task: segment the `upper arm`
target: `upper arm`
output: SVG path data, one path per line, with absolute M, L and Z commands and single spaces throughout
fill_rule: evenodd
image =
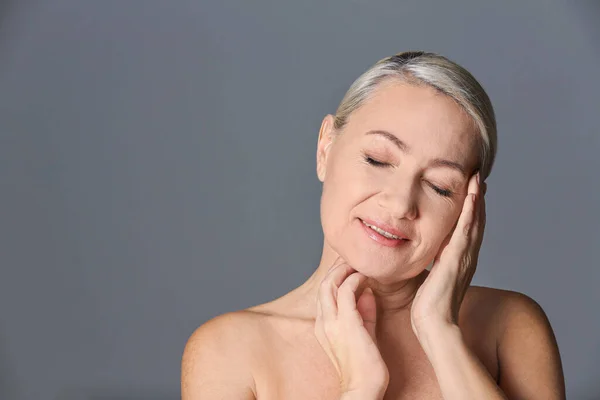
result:
M 229 399 L 254 400 L 254 382 L 249 363 L 248 343 L 244 341 L 245 325 L 243 319 L 235 313 L 229 313 L 212 319 L 195 330 L 186 343 L 182 358 L 181 371 L 181 392 L 182 400 Z
M 503 303 L 500 327 L 500 335 L 498 341 L 499 385 L 509 399 L 514 400 L 520 399 L 535 400 L 564 400 L 566 396 L 564 378 L 559 351 L 556 339 L 549 321 L 541 306 L 531 298 L 523 294 L 515 292 L 509 292 Z

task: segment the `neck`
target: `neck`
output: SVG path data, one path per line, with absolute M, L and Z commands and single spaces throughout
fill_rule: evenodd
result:
M 378 320 L 395 317 L 409 315 L 413 299 L 419 287 L 430 272 L 424 269 L 421 273 L 415 276 L 390 283 L 384 284 L 370 277 L 367 284 L 373 291 L 375 295 L 377 303 L 377 310 Z M 305 304 L 312 309 L 308 312 L 312 315 L 316 315 L 316 300 L 320 284 L 332 267 L 338 256 L 338 254 L 324 241 L 323 251 L 319 266 L 306 282 L 296 289 L 302 297 L 309 301 Z

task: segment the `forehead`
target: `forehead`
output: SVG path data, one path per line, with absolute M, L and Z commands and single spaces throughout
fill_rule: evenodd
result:
M 360 135 L 375 129 L 388 131 L 396 135 L 412 147 L 430 148 L 434 146 L 438 152 L 460 153 L 466 158 L 474 152 L 476 138 L 474 125 L 470 117 L 451 97 L 447 96 L 428 86 L 411 84 L 395 80 L 391 80 L 379 84 L 362 106 L 353 112 L 348 119 L 348 127 L 354 135 Z

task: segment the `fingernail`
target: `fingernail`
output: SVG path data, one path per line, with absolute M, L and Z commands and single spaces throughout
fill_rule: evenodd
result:
M 476 179 L 478 184 L 480 183 L 480 175 L 479 171 L 476 175 Z

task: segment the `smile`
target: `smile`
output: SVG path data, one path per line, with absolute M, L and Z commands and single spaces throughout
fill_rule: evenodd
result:
M 407 240 L 392 234 L 376 226 L 367 223 L 361 220 L 362 223 L 366 226 L 380 234 L 385 237 L 389 239 L 402 240 Z

